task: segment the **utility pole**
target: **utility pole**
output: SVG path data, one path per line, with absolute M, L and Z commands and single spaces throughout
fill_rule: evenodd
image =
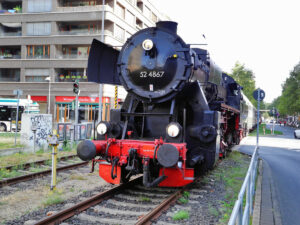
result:
M 260 101 L 262 101 L 265 97 L 265 92 L 259 88 L 257 89 L 253 92 L 253 96 L 254 98 L 257 102 L 257 142 L 256 144 L 258 148 L 259 145 L 259 129 L 260 113 Z
M 102 106 L 103 90 L 103 84 L 99 84 L 99 104 L 98 111 L 99 109 L 98 114 L 98 124 L 102 119 Z M 104 18 L 105 10 L 105 0 L 102 0 L 102 16 L 101 23 L 102 21 L 101 28 L 101 42 L 105 43 L 104 42 L 104 22 L 105 16 Z
M 17 100 L 18 98 L 17 102 L 17 106 L 16 117 L 16 121 L 15 125 L 16 123 L 15 135 L 15 139 L 14 143 L 16 147 L 16 140 L 18 128 L 19 118 L 19 103 L 20 95 L 24 94 L 23 93 L 23 91 L 18 89 L 16 90 L 14 90 L 14 94 L 17 95 Z
M 259 125 L 260 111 L 260 88 L 256 89 L 258 90 L 258 94 L 257 105 L 257 147 L 259 144 Z
M 73 93 L 76 94 L 75 107 L 75 125 L 78 124 L 78 104 L 79 106 L 78 98 L 79 92 L 80 94 L 79 83 L 77 79 L 75 83 L 73 83 Z

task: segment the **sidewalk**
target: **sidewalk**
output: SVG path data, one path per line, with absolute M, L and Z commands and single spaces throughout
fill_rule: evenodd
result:
M 277 199 L 277 196 L 271 172 L 269 165 L 265 161 L 261 160 L 260 163 L 260 169 L 256 189 L 255 201 L 255 205 L 253 215 L 253 225 L 282 225 L 279 207 Z

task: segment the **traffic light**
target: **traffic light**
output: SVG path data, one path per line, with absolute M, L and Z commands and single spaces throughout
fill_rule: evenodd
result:
M 74 84 L 73 82 L 73 93 L 78 94 L 79 92 L 79 83 L 77 80 Z
M 270 110 L 269 112 L 270 116 L 278 116 L 278 110 L 275 108 L 271 109 Z

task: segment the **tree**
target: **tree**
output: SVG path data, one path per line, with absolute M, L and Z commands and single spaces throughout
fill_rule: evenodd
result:
M 290 73 L 290 75 L 285 81 L 282 86 L 282 94 L 279 98 L 275 99 L 274 103 L 276 104 L 278 109 L 281 114 L 287 115 L 291 115 L 298 114 L 300 111 L 300 62 L 299 62 Z
M 234 78 L 243 88 L 243 91 L 244 93 L 252 103 L 252 104 L 256 105 L 257 103 L 255 99 L 253 97 L 253 92 L 255 89 L 255 77 L 252 71 L 248 69 L 246 69 L 244 64 L 240 64 L 239 62 L 236 62 L 235 66 L 232 70 L 232 74 L 230 76 Z

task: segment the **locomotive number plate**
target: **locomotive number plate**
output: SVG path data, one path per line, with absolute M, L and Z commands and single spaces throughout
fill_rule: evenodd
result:
M 163 77 L 163 76 L 165 72 L 163 71 L 154 71 L 146 72 L 148 71 L 144 71 L 140 72 L 140 77 L 143 78 L 151 77 L 152 78 L 159 78 Z

